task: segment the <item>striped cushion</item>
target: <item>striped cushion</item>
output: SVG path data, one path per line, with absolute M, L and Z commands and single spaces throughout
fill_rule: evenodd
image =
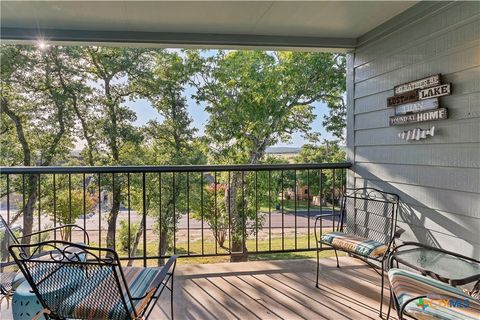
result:
M 405 307 L 405 312 L 418 319 L 467 319 L 469 320 L 480 319 L 480 301 L 464 293 L 461 289 L 453 287 L 443 282 L 404 270 L 396 269 L 391 269 L 388 273 L 390 283 L 399 304 L 403 305 L 407 300 L 424 294 L 427 298 L 418 299 L 411 302 Z
M 124 288 L 122 293 L 127 303 L 128 311 L 125 310 L 118 287 L 114 281 L 114 274 L 112 269 L 103 269 L 91 275 L 86 285 L 80 286 L 65 300 L 61 307 L 61 314 L 71 316 L 75 318 L 104 319 L 127 319 L 134 315 L 133 308 L 137 311 L 137 315 L 141 313 L 163 279 L 163 275 L 161 275 L 161 269 L 149 268 L 126 267 L 121 269 L 123 270 L 127 284 L 131 294 L 132 298 L 142 298 L 133 300 L 134 304 L 133 306 L 129 303 L 129 299 Z M 102 296 L 104 299 L 108 297 L 108 301 L 102 300 Z M 107 292 L 111 293 L 106 295 Z
M 334 232 L 330 233 L 321 235 L 321 242 L 332 246 L 332 247 L 351 252 L 353 252 L 359 255 L 369 257 L 376 258 L 381 256 L 387 251 L 387 246 L 382 243 L 372 240 L 361 237 L 355 235 L 342 232 Z

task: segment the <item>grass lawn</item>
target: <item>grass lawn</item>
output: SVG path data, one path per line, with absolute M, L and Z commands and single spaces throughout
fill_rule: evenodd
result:
M 248 259 L 250 261 L 279 260 L 316 258 L 316 251 L 297 251 L 295 252 L 249 254 Z M 230 262 L 230 257 L 228 255 L 224 256 L 194 257 L 188 258 L 183 258 L 178 259 L 178 264 L 202 264 L 226 262 Z M 201 241 L 192 241 L 190 244 L 190 254 L 198 254 L 202 252 L 202 245 Z M 308 248 L 308 239 L 307 235 L 297 235 L 297 248 Z M 204 254 L 211 254 L 215 253 L 215 243 L 212 241 L 204 241 Z M 282 238 L 278 237 L 272 237 L 271 246 L 271 250 L 278 250 L 282 249 Z M 177 242 L 176 255 L 187 255 L 187 243 L 183 242 Z M 295 238 L 290 236 L 284 238 L 284 249 L 295 249 Z M 155 241 L 151 241 L 147 243 L 147 251 L 148 255 L 152 256 L 156 255 L 157 249 L 157 245 Z M 262 251 L 269 250 L 269 242 L 264 240 L 259 240 L 258 247 L 258 251 Z M 246 241 L 248 249 L 253 252 L 256 248 L 256 243 L 254 238 Z M 330 257 L 334 255 L 334 251 L 322 251 L 320 257 Z M 143 252 L 143 245 L 141 242 L 136 256 L 142 256 Z M 117 248 L 117 251 L 120 256 L 126 257 L 127 253 Z M 228 253 L 224 248 L 217 247 L 217 253 Z M 148 266 L 156 266 L 156 260 L 148 260 Z M 315 240 L 311 236 L 310 244 L 311 248 L 315 248 Z M 137 260 L 134 265 L 142 265 L 142 260 Z M 97 245 L 93 243 L 90 245 L 94 246 Z M 224 244 L 228 246 L 228 241 Z
M 295 211 L 295 201 L 293 200 L 286 200 L 286 198 L 283 202 L 284 207 L 284 211 Z M 307 211 L 308 209 L 308 204 L 306 200 L 297 200 L 297 204 L 296 205 L 297 211 Z M 326 205 L 321 207 L 316 205 L 310 204 L 310 209 L 312 212 L 316 211 L 318 212 L 322 207 L 322 210 L 331 210 L 334 208 L 330 205 Z M 264 212 L 268 212 L 269 210 L 268 206 L 260 206 L 258 211 Z M 269 209 L 272 211 L 276 211 L 275 204 L 272 204 L 271 208 Z M 281 199 L 277 202 L 281 205 Z M 338 206 L 336 206 L 336 210 L 338 210 Z

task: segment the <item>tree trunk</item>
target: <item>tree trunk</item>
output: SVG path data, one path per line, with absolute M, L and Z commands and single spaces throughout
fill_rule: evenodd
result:
M 38 180 L 36 175 L 30 175 L 28 179 L 28 185 L 24 187 L 29 191 L 27 192 L 28 198 L 23 209 L 23 235 L 32 233 L 33 229 L 33 225 L 35 204 L 37 197 L 37 186 Z M 21 239 L 22 244 L 30 244 L 30 237 L 25 237 Z
M 140 240 L 140 238 L 143 232 L 143 228 L 145 217 L 142 216 L 142 218 L 138 229 L 134 239 L 131 252 L 131 256 L 134 257 L 135 257 L 137 253 L 138 247 Z M 132 259 L 133 260 L 129 260 L 127 265 L 130 266 L 132 266 L 134 260 Z
M 239 209 L 239 204 L 243 199 L 238 199 L 238 193 L 239 189 L 241 194 L 241 188 L 243 188 L 242 184 L 241 173 L 237 172 L 233 173 L 229 192 L 227 198 L 227 207 L 230 206 L 230 224 L 232 229 L 231 232 L 231 246 L 232 244 L 230 262 L 237 262 L 246 261 L 248 258 L 248 252 L 245 241 L 246 237 L 246 222 L 242 212 Z
M 25 135 L 23 125 L 20 118 L 9 106 L 8 100 L 4 97 L 1 97 L 1 111 L 5 113 L 12 120 L 15 125 L 17 136 L 22 147 L 23 157 L 23 166 L 31 166 L 31 151 Z M 23 186 L 28 189 L 28 199 L 23 210 L 23 235 L 33 232 L 33 214 L 37 193 L 37 176 L 31 174 L 28 178 L 28 185 Z M 30 237 L 26 237 L 21 239 L 23 244 L 30 244 Z
M 168 228 L 167 230 L 162 228 L 160 232 L 159 238 L 158 251 L 157 253 L 159 257 L 163 256 L 166 254 L 168 247 Z M 165 263 L 165 259 L 163 258 L 158 258 L 157 263 L 158 266 L 163 266 Z
M 121 197 L 120 193 L 122 188 L 120 183 L 118 183 L 113 187 L 112 202 L 112 207 L 108 219 L 107 223 L 108 227 L 107 234 L 107 248 L 115 250 L 116 223 L 120 207 L 121 201 Z M 109 256 L 109 254 L 106 255 Z

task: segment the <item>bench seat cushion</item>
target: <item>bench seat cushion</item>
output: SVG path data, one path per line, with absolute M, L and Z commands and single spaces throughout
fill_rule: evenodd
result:
M 410 299 L 420 296 L 425 296 L 427 297 L 417 299 L 409 303 L 405 308 L 404 312 L 417 319 L 426 319 L 430 320 L 447 319 L 462 319 L 467 320 L 480 319 L 480 301 L 463 292 L 461 289 L 453 287 L 443 282 L 408 271 L 399 269 L 391 269 L 388 273 L 390 283 L 396 298 L 400 306 L 404 304 Z
M 342 232 L 331 232 L 333 233 L 323 234 L 320 241 L 333 247 L 342 250 L 351 252 L 363 256 L 367 257 L 376 258 L 383 256 L 387 249 L 386 245 L 377 241 L 364 238 L 355 235 Z

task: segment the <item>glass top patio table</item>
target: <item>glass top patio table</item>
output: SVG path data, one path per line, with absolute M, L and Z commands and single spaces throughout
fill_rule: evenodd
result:
M 396 251 L 393 255 L 392 259 L 398 262 L 416 270 L 423 274 L 455 286 L 461 285 L 480 280 L 480 263 L 476 260 L 459 255 L 455 253 L 446 251 L 438 248 L 426 246 L 421 244 L 407 243 L 413 248 Z

